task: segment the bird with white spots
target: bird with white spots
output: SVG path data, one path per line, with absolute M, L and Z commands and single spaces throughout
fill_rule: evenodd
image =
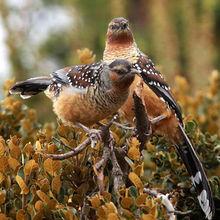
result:
M 133 81 L 137 70 L 133 68 L 130 62 L 122 59 L 117 59 L 109 64 L 102 62 L 95 63 L 90 65 L 81 65 L 63 68 L 52 73 L 50 77 L 38 77 L 29 79 L 21 82 L 17 82 L 9 91 L 12 94 L 18 94 L 23 98 L 29 98 L 32 96 L 44 91 L 47 96 L 52 100 L 55 114 L 65 123 L 70 125 L 80 123 L 89 126 L 102 120 L 118 111 L 118 110 L 126 100 L 129 94 L 129 87 Z
M 198 198 L 201 208 L 205 214 L 206 218 L 210 220 L 213 218 L 215 211 L 212 193 L 208 180 L 201 163 L 184 129 L 181 109 L 174 97 L 169 86 L 160 72 L 156 70 L 155 66 L 149 57 L 142 52 L 137 46 L 128 22 L 125 18 L 114 18 L 109 24 L 107 34 L 106 44 L 103 56 L 103 61 L 109 64 L 115 59 L 125 59 L 132 63 L 133 67 L 139 72 L 135 77 L 135 79 L 131 86 L 131 91 L 134 91 L 140 83 L 144 82 L 143 85 L 142 95 L 147 113 L 151 119 L 160 116 L 165 116 L 165 118 L 153 126 L 153 130 L 154 134 L 165 136 L 169 141 L 175 145 L 178 152 L 183 161 L 190 176 L 193 184 L 198 194 Z M 129 122 L 133 123 L 134 113 L 134 106 L 132 92 L 131 92 L 128 99 L 125 104 L 121 107 L 120 111 Z

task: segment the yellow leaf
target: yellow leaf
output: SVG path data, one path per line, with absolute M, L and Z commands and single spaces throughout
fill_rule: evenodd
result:
M 108 202 L 110 203 L 106 203 L 104 207 L 106 211 L 106 213 L 117 213 L 117 209 L 114 204 L 113 202 Z
M 43 202 L 40 200 L 38 200 L 35 204 L 34 206 L 36 210 L 37 211 L 41 211 L 39 210 L 43 209 Z
M 135 200 L 137 206 L 140 206 L 144 204 L 146 200 L 146 197 L 148 197 L 144 194 L 140 195 L 136 198 L 136 202 Z
M 108 213 L 107 220 L 119 220 L 118 215 L 115 213 L 110 213 L 109 215 Z
M 142 189 L 143 189 L 143 184 L 141 180 L 137 175 L 136 173 L 132 172 L 130 173 L 129 174 L 129 178 L 131 181 L 137 188 Z
M 10 157 L 9 156 L 8 161 L 9 167 L 15 171 L 20 165 L 19 161 L 17 159 Z
M 37 151 L 41 151 L 42 149 L 40 141 L 36 141 L 36 149 Z
M 36 193 L 41 200 L 45 203 L 48 204 L 50 200 L 49 197 L 43 192 L 44 191 L 38 190 Z
M 0 156 L 3 156 L 5 152 L 5 147 L 4 143 L 0 142 Z
M 24 181 L 21 177 L 17 175 L 16 178 L 15 178 L 18 184 L 21 189 L 21 194 L 25 194 L 25 195 L 29 193 L 29 189 Z
M 52 181 L 52 185 L 51 183 L 52 187 L 52 191 L 56 193 L 57 194 L 59 194 L 61 186 L 61 184 L 60 175 L 58 175 L 54 177 Z
M 0 205 L 4 204 L 5 203 L 6 195 L 6 191 L 5 190 L 1 190 L 0 193 Z
M 132 167 L 134 174 L 135 172 L 138 176 L 142 176 L 144 172 L 144 162 L 140 163 L 142 164 L 136 164 L 138 165 L 134 164 L 136 165 Z
M 47 207 L 51 210 L 54 210 L 56 208 L 57 202 L 56 200 L 52 199 L 50 199 L 47 205 L 49 206 Z
M 133 199 L 130 197 L 124 197 L 123 199 L 122 197 L 121 203 L 122 207 L 126 209 L 129 209 L 133 204 Z
M 108 202 L 112 201 L 111 200 L 111 194 L 109 192 L 105 191 L 102 193 L 103 198 Z
M 8 158 L 5 156 L 1 156 L 0 159 L 0 172 L 5 173 L 8 168 Z
M 149 214 L 143 214 L 141 220 L 157 220 L 153 215 Z
M 21 209 L 17 211 L 16 216 L 16 220 L 27 220 L 27 216 L 25 212 L 25 210 Z
M 44 163 L 44 168 L 50 175 L 54 176 L 59 172 L 62 167 L 61 161 L 57 160 L 53 160 L 50 158 L 49 158 L 45 160 Z
M 26 155 L 28 157 L 32 156 L 35 152 L 33 147 L 31 143 L 29 143 L 31 142 L 27 143 L 23 149 L 23 151 Z
M 93 208 L 98 208 L 101 204 L 100 197 L 97 195 L 94 196 L 89 199 Z
M 135 147 L 137 146 L 133 146 L 129 149 L 128 153 L 128 157 L 133 160 L 139 160 L 140 158 L 140 153 L 139 148 Z
M 8 220 L 8 219 L 5 214 L 1 213 L 0 214 L 0 219 L 3 220 Z
M 80 50 L 78 49 L 77 51 L 80 61 L 81 64 L 90 64 L 94 62 L 95 61 L 95 57 L 97 56 L 93 55 L 93 52 L 87 48 L 85 48 Z
M 68 210 L 64 212 L 65 216 L 65 220 L 77 220 L 76 216 L 74 216 L 73 212 L 70 210 Z
M 3 173 L 1 171 L 0 173 L 0 185 L 5 179 L 5 177 Z
M 25 176 L 29 176 L 30 175 L 32 171 L 37 170 L 39 167 L 38 163 L 34 162 L 36 161 L 32 159 L 32 160 L 27 161 L 27 162 L 24 167 L 24 172 Z
M 140 143 L 136 137 L 132 137 L 130 143 L 130 147 L 134 147 L 138 148 L 140 144 Z
M 8 145 L 10 150 L 10 154 L 13 158 L 18 159 L 20 157 L 21 153 L 21 151 L 19 145 L 20 141 L 19 140 L 16 136 L 14 136 L 8 141 Z

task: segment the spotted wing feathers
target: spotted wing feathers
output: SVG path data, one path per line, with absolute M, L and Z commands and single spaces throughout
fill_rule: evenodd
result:
M 182 115 L 180 107 L 173 96 L 168 85 L 165 81 L 161 73 L 155 69 L 155 67 L 152 61 L 145 55 L 141 53 L 137 62 L 134 66 L 140 73 L 141 76 L 146 84 L 154 91 L 156 95 L 162 98 L 168 105 L 170 107 L 174 110 L 180 123 L 182 124 Z
M 103 65 L 101 62 L 97 63 L 96 63 L 88 65 L 80 65 L 69 67 L 64 68 L 56 71 L 51 74 L 53 82 L 50 87 L 50 91 L 55 93 L 56 97 L 60 92 L 62 90 L 63 86 L 70 86 L 74 87 L 78 89 L 85 89 L 90 86 L 92 86 L 96 83 L 99 82 L 100 74 L 101 71 L 103 67 Z

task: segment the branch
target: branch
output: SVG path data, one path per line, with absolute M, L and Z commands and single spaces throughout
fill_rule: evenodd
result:
M 140 142 L 141 143 L 140 148 L 140 150 L 143 150 L 146 142 L 147 142 L 151 133 L 151 123 L 147 115 L 145 106 L 144 105 L 141 98 L 137 94 L 136 92 L 133 93 L 134 105 L 134 109 L 136 120 L 136 132 L 137 138 Z
M 54 160 L 63 160 L 74 156 L 82 152 L 91 142 L 90 138 L 87 138 L 85 141 L 75 148 L 70 151 L 66 153 L 60 154 L 44 154 L 44 156 L 47 156 L 45 157 L 50 158 Z

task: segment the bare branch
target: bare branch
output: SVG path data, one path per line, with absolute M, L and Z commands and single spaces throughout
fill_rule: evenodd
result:
M 90 138 L 87 138 L 85 141 L 75 148 L 70 151 L 66 153 L 60 154 L 44 154 L 45 157 L 50 158 L 54 160 L 63 160 L 74 156 L 82 152 L 91 142 Z

